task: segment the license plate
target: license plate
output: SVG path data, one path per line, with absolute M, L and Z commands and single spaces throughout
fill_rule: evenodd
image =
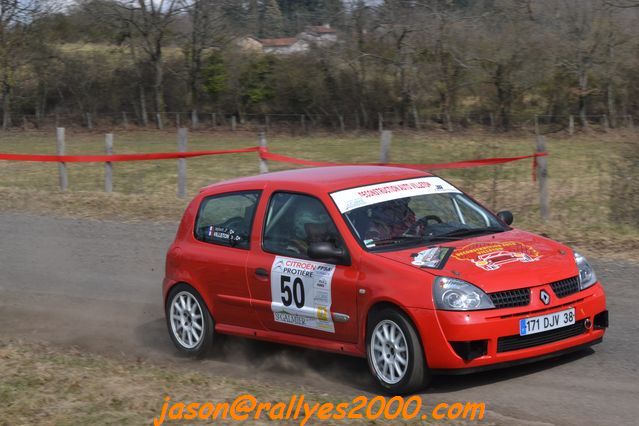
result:
M 575 308 L 565 310 L 541 316 L 526 318 L 520 320 L 520 336 L 534 334 L 567 326 L 575 323 Z

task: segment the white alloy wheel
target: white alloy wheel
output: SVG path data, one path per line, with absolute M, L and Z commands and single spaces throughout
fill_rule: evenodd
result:
M 378 323 L 373 331 L 371 340 L 369 356 L 375 371 L 379 379 L 390 385 L 396 384 L 404 378 L 408 369 L 409 361 L 409 353 L 406 338 L 401 328 L 393 321 L 386 319 Z
M 187 291 L 181 291 L 173 297 L 170 307 L 170 315 L 169 319 L 172 333 L 174 337 L 180 345 L 187 349 L 193 349 L 200 343 L 203 337 L 204 329 L 204 322 L 202 308 L 194 295 Z

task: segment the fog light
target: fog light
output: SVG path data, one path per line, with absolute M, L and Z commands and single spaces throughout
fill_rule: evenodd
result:
M 449 342 L 459 357 L 466 361 L 470 361 L 474 359 L 478 358 L 487 354 L 488 340 L 477 340 L 473 341 L 465 341 Z
M 597 329 L 603 329 L 608 328 L 609 324 L 609 317 L 608 312 L 609 311 L 605 310 L 594 316 L 594 328 Z

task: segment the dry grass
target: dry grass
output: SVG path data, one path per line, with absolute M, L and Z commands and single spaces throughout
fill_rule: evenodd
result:
M 548 136 L 552 220 L 544 225 L 539 221 L 537 188 L 531 177 L 531 161 L 525 161 L 497 166 L 458 170 L 440 170 L 440 174 L 495 210 L 508 209 L 513 210 L 518 226 L 548 235 L 594 253 L 619 254 L 621 246 L 625 255 L 633 257 L 639 252 L 639 231 L 636 224 L 615 224 L 609 220 L 616 165 L 621 161 L 620 147 L 636 143 L 636 133 L 617 133 L 569 136 L 553 135 Z M 99 219 L 177 221 L 187 202 L 176 198 L 177 167 L 175 161 L 116 163 L 114 167 L 114 195 L 102 193 L 104 166 L 100 164 L 69 164 L 70 192 L 59 194 L 57 164 L 5 162 L 0 162 L 0 209 Z M 395 134 L 390 158 L 395 162 L 434 163 L 486 157 L 523 155 L 533 153 L 535 140 L 531 135 L 499 136 L 482 133 L 456 135 L 434 132 L 425 134 Z M 378 160 L 379 146 L 376 134 L 360 135 L 318 135 L 301 138 L 277 135 L 269 135 L 269 148 L 275 152 L 308 159 L 342 162 L 365 162 Z M 193 195 L 203 186 L 220 180 L 258 173 L 258 162 L 255 153 L 188 159 L 188 194 Z M 122 131 L 115 135 L 115 152 L 122 153 L 176 151 L 176 134 L 172 131 Z M 19 153 L 55 153 L 55 136 L 50 133 L 29 132 L 0 134 L 0 151 Z M 190 133 L 188 150 L 236 148 L 256 145 L 256 135 L 246 132 Z M 95 133 L 68 133 L 67 138 L 67 154 L 101 154 L 104 149 L 103 135 Z M 271 171 L 292 167 L 285 164 L 271 164 Z
M 233 378 L 214 376 L 187 369 L 188 362 L 182 367 L 168 365 L 162 366 L 152 365 L 147 362 L 108 358 L 70 349 L 62 350 L 45 345 L 12 341 L 0 341 L 0 425 L 22 425 L 41 424 L 45 425 L 152 424 L 153 418 L 160 414 L 165 396 L 169 396 L 173 402 L 230 402 L 237 396 L 249 393 L 256 397 L 259 402 L 288 402 L 293 393 L 304 394 L 308 404 L 347 401 L 353 396 L 333 395 L 301 389 L 292 390 L 278 383 L 267 383 L 248 378 Z M 193 422 L 183 421 L 168 421 L 164 424 L 210 424 L 202 420 Z M 248 424 L 272 424 L 264 414 L 261 422 L 249 421 Z M 332 420 L 321 424 L 343 424 L 344 421 Z M 430 406 L 424 401 L 422 411 L 425 415 Z M 369 422 L 349 420 L 349 424 L 360 424 Z M 215 423 L 233 424 L 229 421 L 216 420 Z M 392 425 L 407 423 L 393 420 Z M 374 424 L 390 424 L 379 420 Z M 318 420 L 312 420 L 309 424 L 315 424 Z

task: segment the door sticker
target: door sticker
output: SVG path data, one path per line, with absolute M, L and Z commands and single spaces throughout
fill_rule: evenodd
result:
M 331 286 L 335 265 L 285 257 L 277 256 L 273 263 L 271 271 L 271 291 L 272 301 L 271 305 L 275 321 L 288 324 L 334 333 L 335 331 L 330 311 L 331 303 Z

